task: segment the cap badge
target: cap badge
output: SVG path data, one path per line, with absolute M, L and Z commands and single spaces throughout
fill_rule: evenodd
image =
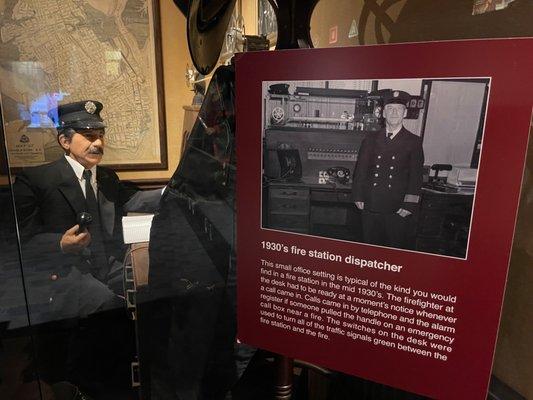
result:
M 87 101 L 84 106 L 86 111 L 90 114 L 94 114 L 97 108 L 94 102 L 90 101 Z
M 399 97 L 399 91 L 394 91 L 393 93 L 393 97 Z

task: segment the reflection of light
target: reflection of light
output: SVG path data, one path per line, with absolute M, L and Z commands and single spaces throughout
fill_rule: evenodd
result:
M 119 51 L 107 51 L 106 50 L 105 55 L 106 60 L 111 61 L 120 61 L 122 58 L 122 53 Z
M 106 64 L 106 72 L 108 76 L 115 76 L 113 77 L 119 76 L 120 72 L 120 63 L 122 59 L 122 53 L 119 51 L 107 51 L 105 52 Z
M 29 128 L 44 128 L 55 127 L 54 123 L 47 115 L 48 111 L 58 106 L 58 102 L 62 100 L 68 93 L 61 92 L 46 93 L 31 102 L 28 119 L 28 112 L 21 110 L 20 115 L 21 119 L 26 120 L 30 120 Z M 57 114 L 53 117 L 57 120 Z

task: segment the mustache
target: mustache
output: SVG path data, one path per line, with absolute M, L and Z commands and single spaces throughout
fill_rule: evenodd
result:
M 102 155 L 104 154 L 104 150 L 101 148 L 92 148 L 90 149 L 89 149 L 88 153 L 91 154 L 97 154 Z

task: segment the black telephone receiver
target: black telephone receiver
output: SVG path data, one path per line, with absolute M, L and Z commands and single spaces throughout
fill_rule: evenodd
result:
M 85 229 L 92 223 L 93 219 L 92 215 L 90 213 L 86 212 L 82 212 L 78 214 L 77 218 L 77 222 L 79 226 L 78 230 L 78 234 L 82 232 Z
M 330 168 L 326 171 L 328 176 L 328 181 L 335 183 L 346 184 L 349 182 L 350 176 L 350 170 L 345 167 L 335 166 Z

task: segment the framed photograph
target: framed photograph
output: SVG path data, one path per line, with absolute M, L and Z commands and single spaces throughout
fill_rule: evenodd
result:
M 371 46 L 239 54 L 236 61 L 237 181 L 238 336 L 243 343 L 431 398 L 486 400 L 507 275 L 531 122 L 533 85 L 528 78 L 533 67 L 533 39 L 505 39 Z M 424 108 L 409 114 L 409 106 L 414 98 L 423 100 Z
M 474 77 L 467 79 L 437 79 L 433 78 L 356 80 L 262 81 L 263 146 L 262 203 L 261 227 L 265 229 L 404 249 L 466 259 L 480 152 L 485 120 L 490 79 Z M 387 102 L 396 100 L 389 94 L 404 93 L 401 120 L 402 132 L 389 139 L 385 137 L 387 118 L 374 118 L 375 107 L 387 108 Z M 370 213 L 392 214 L 393 218 L 384 225 L 393 226 L 398 222 L 399 238 L 380 231 L 381 225 L 365 228 Z M 419 142 L 420 164 L 415 167 L 412 163 L 413 154 L 408 143 L 410 139 Z M 372 150 L 372 161 L 364 165 L 356 160 L 365 157 L 365 138 L 377 148 Z M 429 107 L 422 112 L 410 113 L 408 107 L 416 108 L 421 92 L 429 101 Z M 358 195 L 367 202 L 363 210 L 355 210 L 351 198 Z M 395 212 L 404 207 L 413 210 L 397 221 Z M 410 193 L 416 201 L 403 202 Z M 383 140 L 371 141 L 372 137 L 381 135 Z M 285 93 L 278 91 L 279 86 L 286 88 Z M 370 89 L 354 91 L 353 87 Z
M 4 112 L 4 125 L 7 144 L 9 167 L 16 168 L 47 163 L 62 155 L 52 121 L 47 116 L 48 111 L 60 104 L 89 99 L 103 102 L 104 108 L 101 114 L 106 124 L 106 144 L 103 164 L 118 170 L 163 169 L 167 167 L 167 157 L 159 5 L 159 0 L 126 0 L 116 8 L 105 2 L 45 0 L 37 5 L 20 7 L 17 1 L 8 3 L 1 17 L 3 49 L 0 66 L 2 85 L 1 99 Z

